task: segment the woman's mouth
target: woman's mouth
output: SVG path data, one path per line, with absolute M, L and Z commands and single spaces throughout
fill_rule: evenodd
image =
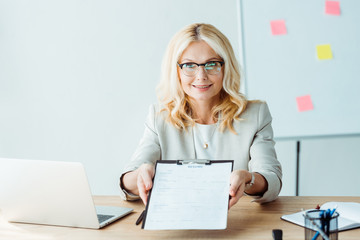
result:
M 206 89 L 212 86 L 212 84 L 208 85 L 191 85 L 194 87 L 200 89 Z

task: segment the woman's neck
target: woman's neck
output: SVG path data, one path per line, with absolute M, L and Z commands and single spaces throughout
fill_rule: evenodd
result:
M 216 105 L 214 104 L 210 104 L 207 102 L 193 102 L 191 105 L 193 115 L 193 119 L 194 117 L 196 123 L 203 124 L 212 124 L 216 123 L 216 119 L 213 118 L 212 113 L 212 108 Z

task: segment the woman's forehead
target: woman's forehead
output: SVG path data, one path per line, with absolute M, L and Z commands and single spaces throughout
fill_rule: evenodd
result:
M 180 57 L 181 62 L 182 61 L 204 61 L 217 59 L 221 59 L 217 53 L 203 40 L 199 40 L 201 41 L 195 41 L 190 43 L 186 49 L 185 47 L 185 49 Z

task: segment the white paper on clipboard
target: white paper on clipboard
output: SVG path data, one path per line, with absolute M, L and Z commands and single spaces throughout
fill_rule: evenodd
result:
M 149 196 L 146 212 L 142 227 L 147 230 L 203 229 L 226 229 L 228 209 L 230 181 L 230 176 L 233 166 L 233 160 L 213 161 L 204 160 L 196 163 L 183 160 L 185 161 L 158 161 L 156 165 L 156 171 L 154 179 L 153 187 Z

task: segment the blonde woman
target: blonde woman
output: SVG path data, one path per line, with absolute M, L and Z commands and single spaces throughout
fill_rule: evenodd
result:
M 213 25 L 196 23 L 187 26 L 176 34 L 169 43 L 162 64 L 162 75 L 158 90 L 159 103 L 150 106 L 149 114 L 145 123 L 145 132 L 131 160 L 124 169 L 120 178 L 121 196 L 127 200 L 135 200 L 141 198 L 146 205 L 148 192 L 152 187 L 152 180 L 155 171 L 154 165 L 157 160 L 199 159 L 222 160 L 234 159 L 234 170 L 231 175 L 230 198 L 229 207 L 233 206 L 244 193 L 253 196 L 258 203 L 273 201 L 278 195 L 281 189 L 281 179 L 282 175 L 281 166 L 276 157 L 271 124 L 272 119 L 266 103 L 258 101 L 248 101 L 240 92 L 240 78 L 239 67 L 229 40 L 217 29 Z

